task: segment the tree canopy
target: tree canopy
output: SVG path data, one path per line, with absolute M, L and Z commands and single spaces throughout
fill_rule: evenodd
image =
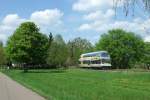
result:
M 6 63 L 6 57 L 4 49 L 3 44 L 4 43 L 0 42 L 0 65 L 2 65 Z
M 16 29 L 14 33 L 8 40 L 6 49 L 7 51 L 7 53 L 13 63 L 25 63 L 30 64 L 30 63 L 34 64 L 38 64 L 45 63 L 45 61 L 47 54 L 48 44 L 48 40 L 47 36 L 39 32 L 39 28 L 32 22 L 26 22 L 24 23 L 23 23 Z
M 50 66 L 55 67 L 60 67 L 65 66 L 66 61 L 68 56 L 68 52 L 67 47 L 65 43 L 65 42 L 60 34 L 59 34 L 55 36 L 48 51 L 48 55 L 47 62 Z
M 121 29 L 114 29 L 116 30 L 111 30 L 107 33 L 109 34 L 103 34 L 100 39 L 98 43 L 96 45 L 96 49 L 99 50 L 105 50 L 109 52 L 111 56 L 112 60 L 111 58 L 112 62 L 113 68 L 129 68 L 131 64 L 135 63 L 135 62 L 140 60 L 140 58 L 142 58 L 144 51 L 144 43 L 142 39 L 138 36 L 137 37 L 134 33 L 130 32 L 127 32 Z
M 150 68 L 150 42 L 146 42 L 145 45 L 145 51 L 144 56 L 142 60 L 142 61 L 149 70 Z

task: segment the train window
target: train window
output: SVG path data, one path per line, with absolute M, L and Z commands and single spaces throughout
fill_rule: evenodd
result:
M 83 61 L 83 64 L 90 64 L 90 61 Z
M 94 60 L 96 61 L 91 61 L 92 64 L 101 64 L 101 61 L 99 60 Z
M 102 59 L 102 63 L 111 63 L 110 59 Z
M 108 53 L 102 53 L 101 56 L 104 57 L 109 57 Z

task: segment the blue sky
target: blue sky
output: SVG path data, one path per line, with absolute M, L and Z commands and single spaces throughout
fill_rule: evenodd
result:
M 123 6 L 121 1 L 118 5 L 117 13 L 116 14 L 113 8 L 113 0 L 21 0 L 1 0 L 0 7 L 0 40 L 4 42 L 6 42 L 8 37 L 13 34 L 14 30 L 17 28 L 20 23 L 27 21 L 32 21 L 36 23 L 40 28 L 43 33 L 47 34 L 51 31 L 54 35 L 57 34 L 61 34 L 64 38 L 67 41 L 76 37 L 80 37 L 85 38 L 89 40 L 93 43 L 97 42 L 101 34 L 105 33 L 109 30 L 115 28 L 123 28 L 123 29 L 128 31 L 132 31 L 141 36 L 142 36 L 145 41 L 150 41 L 150 33 L 149 35 L 150 23 L 149 14 L 145 11 L 143 10 L 143 6 L 138 6 L 142 4 L 141 3 L 140 1 L 135 7 L 135 12 L 133 17 L 131 12 L 127 18 L 124 14 L 122 10 Z

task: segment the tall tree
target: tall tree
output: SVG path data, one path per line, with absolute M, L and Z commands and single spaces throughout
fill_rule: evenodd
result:
M 58 34 L 58 35 L 55 36 L 53 41 L 52 42 L 52 43 L 48 51 L 48 55 L 47 62 L 50 66 L 55 67 L 61 67 L 65 66 L 66 61 L 68 56 L 68 52 L 67 47 L 64 40 L 63 40 L 62 36 Z
M 109 52 L 110 54 L 111 55 L 113 68 L 127 68 L 131 67 L 131 64 L 133 64 L 137 61 L 138 61 L 142 58 L 144 51 L 144 43 L 142 39 L 138 36 L 137 37 L 134 33 L 130 32 L 127 32 L 121 29 L 114 29 L 116 30 L 111 30 L 107 33 L 109 34 L 103 34 L 100 39 L 98 43 L 96 45 L 97 50 L 105 50 Z
M 0 65 L 6 64 L 6 57 L 4 49 L 3 44 L 4 43 L 0 42 Z
M 49 48 L 51 46 L 53 39 L 53 35 L 50 31 L 49 38 Z
M 7 51 L 7 53 L 13 63 L 18 63 L 35 64 L 40 64 L 45 63 L 46 55 L 47 57 L 48 41 L 48 37 L 39 32 L 39 28 L 32 22 L 24 22 L 16 29 L 14 33 L 8 40 L 6 49 Z

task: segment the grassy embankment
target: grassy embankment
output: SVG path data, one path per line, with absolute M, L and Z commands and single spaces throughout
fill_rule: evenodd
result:
M 143 72 L 123 71 L 119 72 L 119 71 L 114 72 L 108 71 L 107 72 L 103 71 L 90 70 L 80 69 L 68 69 L 70 70 L 63 71 L 59 70 L 31 71 L 28 73 L 24 73 L 18 70 L 2 71 L 13 79 L 43 96 L 49 100 L 150 100 L 150 73 L 148 72 Z

